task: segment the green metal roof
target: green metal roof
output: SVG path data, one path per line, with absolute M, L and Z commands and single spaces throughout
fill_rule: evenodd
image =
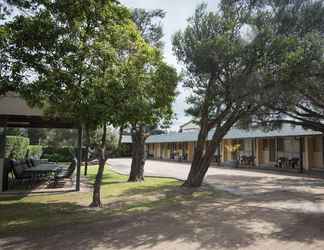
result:
M 225 135 L 224 139 L 240 139 L 259 138 L 280 137 L 299 136 L 320 135 L 323 133 L 304 129 L 300 126 L 296 126 L 294 127 L 289 125 L 285 125 L 280 129 L 267 131 L 260 129 L 254 129 L 248 130 L 233 128 Z M 146 143 L 160 143 L 183 142 L 192 142 L 197 141 L 199 131 L 192 131 L 188 132 L 172 132 L 165 134 L 157 135 L 153 135 L 147 138 Z M 131 143 L 131 136 L 123 136 L 122 143 Z M 211 140 L 212 136 L 213 130 L 208 134 L 208 140 Z

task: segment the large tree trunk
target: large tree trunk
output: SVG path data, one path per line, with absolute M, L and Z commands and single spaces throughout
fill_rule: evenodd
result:
M 197 156 L 197 160 L 195 164 L 196 165 L 192 165 L 195 163 L 192 163 L 190 171 L 188 176 L 183 186 L 188 187 L 200 187 L 202 184 L 203 180 L 210 165 L 217 147 L 218 141 L 213 141 L 211 144 L 206 147 L 206 152 Z
M 204 176 L 205 171 L 203 170 L 207 167 L 206 164 L 204 151 L 205 143 L 207 140 L 209 130 L 208 129 L 208 125 L 206 120 L 201 122 L 201 128 L 199 132 L 197 143 L 197 145 L 194 152 L 194 155 L 189 174 L 186 181 L 184 182 L 183 186 L 188 187 L 197 187 L 201 186 Z
M 143 126 L 141 126 L 137 129 L 132 129 L 132 159 L 131 170 L 130 175 L 128 181 L 131 182 L 137 182 L 144 181 L 144 175 L 145 155 L 145 139 L 144 130 Z
M 203 180 L 212 161 L 213 157 L 218 145 L 226 134 L 239 118 L 242 112 L 232 112 L 229 116 L 225 121 L 221 119 L 219 123 L 223 126 L 218 126 L 215 130 L 211 141 L 206 147 L 205 154 L 203 151 L 204 145 L 207 141 L 208 134 L 210 127 L 207 121 L 201 123 L 201 128 L 198 139 L 197 147 L 194 154 L 194 158 L 191 166 L 189 174 L 183 186 L 188 187 L 201 187 Z
M 103 128 L 103 133 L 101 145 L 99 151 L 99 166 L 94 185 L 93 194 L 93 199 L 91 205 L 90 203 L 90 207 L 102 207 L 101 199 L 100 194 L 101 185 L 104 169 L 106 162 L 107 159 L 106 154 L 106 146 L 105 148 L 107 130 L 106 127 L 106 123 Z

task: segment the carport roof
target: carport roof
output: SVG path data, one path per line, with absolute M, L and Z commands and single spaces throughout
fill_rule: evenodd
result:
M 288 125 L 282 125 L 284 126 L 280 129 L 268 131 L 260 129 L 242 130 L 244 129 L 233 128 L 225 135 L 224 139 L 240 139 L 263 138 L 278 137 L 299 136 L 320 135 L 323 133 L 304 129 L 300 126 L 295 126 L 295 127 Z M 157 135 L 153 135 L 149 137 L 146 141 L 146 143 L 160 143 L 183 142 L 192 142 L 197 141 L 198 135 L 198 131 L 192 131 L 188 132 L 173 132 L 165 134 Z M 131 143 L 131 136 L 125 136 L 121 139 L 123 143 Z M 213 131 L 211 131 L 208 136 L 208 140 L 211 140 Z
M 21 127 L 28 128 L 26 127 L 45 128 L 78 128 L 73 122 L 58 118 L 50 118 L 45 116 L 42 110 L 38 108 L 30 107 L 27 103 L 24 98 L 20 97 L 17 93 L 9 92 L 4 96 L 0 96 L 0 126 L 14 127 Z

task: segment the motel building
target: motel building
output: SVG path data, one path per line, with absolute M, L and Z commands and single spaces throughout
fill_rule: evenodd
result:
M 251 167 L 267 169 L 289 170 L 299 172 L 315 171 L 324 174 L 324 138 L 322 133 L 304 129 L 298 126 L 283 125 L 281 129 L 269 131 L 260 129 L 248 130 L 233 128 L 229 131 L 220 144 L 214 155 L 213 165 L 237 167 Z M 187 162 L 192 162 L 199 130 L 193 123 L 189 122 L 180 127 L 179 132 L 173 132 L 165 134 L 155 135 L 150 136 L 146 141 L 146 155 L 147 159 Z M 123 140 L 124 143 L 131 143 L 130 138 L 125 136 Z M 211 139 L 213 133 L 210 133 L 207 139 Z

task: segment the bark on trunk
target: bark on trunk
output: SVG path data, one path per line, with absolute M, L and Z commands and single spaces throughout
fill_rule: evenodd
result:
M 98 170 L 95 181 L 94 186 L 93 195 L 93 199 L 91 205 L 90 203 L 90 207 L 102 207 L 101 199 L 100 194 L 101 185 L 104 169 L 106 162 L 107 159 L 106 154 L 106 149 L 105 145 L 106 139 L 107 130 L 106 129 L 106 125 L 104 125 L 103 129 L 103 133 L 102 140 L 99 152 L 99 165 Z
M 206 156 L 207 151 L 204 155 L 204 146 L 208 136 L 208 129 L 207 122 L 202 122 L 201 124 L 201 128 L 198 136 L 197 147 L 196 146 L 194 155 L 189 174 L 186 180 L 183 185 L 183 186 L 188 187 L 197 187 L 201 186 L 204 176 L 209 166 L 208 163 Z
M 183 185 L 183 186 L 188 187 L 200 187 L 202 184 L 204 178 L 209 167 L 211 163 L 218 144 L 220 142 L 216 141 L 218 142 L 213 142 L 209 145 L 207 146 L 205 154 L 201 154 L 200 156 L 197 156 L 197 160 L 195 164 L 196 165 L 192 165 L 195 163 L 192 163 L 190 171 L 188 176 L 186 180 Z
M 210 130 L 208 118 L 209 101 L 210 89 L 212 85 L 215 80 L 215 74 L 213 73 L 210 78 L 207 87 L 205 99 L 202 108 L 201 112 L 200 129 L 194 155 L 189 174 L 186 181 L 184 182 L 183 186 L 188 187 L 197 187 L 201 186 L 204 176 L 208 169 L 211 159 L 209 160 L 207 155 L 204 151 L 205 144 L 207 140 L 209 130 Z
M 183 186 L 188 187 L 201 187 L 202 183 L 208 169 L 211 163 L 218 144 L 220 143 L 222 139 L 229 130 L 235 123 L 239 118 L 242 112 L 232 112 L 222 126 L 218 126 L 215 131 L 213 135 L 212 139 L 206 148 L 206 153 L 203 152 L 205 142 L 207 142 L 207 138 L 209 130 L 208 122 L 201 122 L 201 129 L 199 134 L 197 148 L 195 152 L 193 162 L 192 162 L 189 174 Z
M 145 155 L 145 140 L 144 129 L 141 125 L 138 129 L 133 129 L 132 132 L 132 142 L 133 140 L 132 147 L 132 157 L 131 170 L 130 175 L 128 181 L 131 182 L 137 182 L 144 181 L 144 175 Z

